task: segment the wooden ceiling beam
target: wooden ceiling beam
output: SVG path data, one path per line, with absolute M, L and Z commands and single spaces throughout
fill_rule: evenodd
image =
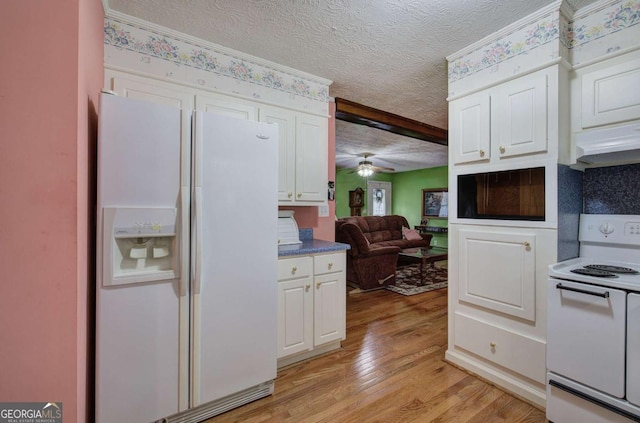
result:
M 440 128 L 394 114 L 363 105 L 347 100 L 340 98 L 335 98 L 336 108 L 336 118 L 339 119 L 380 129 L 406 136 L 447 146 L 448 144 L 448 131 Z

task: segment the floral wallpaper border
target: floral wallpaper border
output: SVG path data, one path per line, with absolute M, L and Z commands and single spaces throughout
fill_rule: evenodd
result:
M 573 22 L 566 36 L 570 43 L 569 47 L 573 48 L 611 34 L 640 23 L 640 0 L 629 0 L 623 1 L 607 10 L 603 15 L 603 20 L 590 25 L 577 22 Z M 601 12 L 595 12 L 592 14 L 582 19 L 581 22 L 587 21 L 591 17 Z
M 185 66 L 215 73 L 215 74 L 258 85 L 315 100 L 323 102 L 329 102 L 328 86 L 323 84 L 293 75 L 216 51 L 210 48 L 185 41 L 173 39 L 162 34 L 158 33 L 110 18 L 105 18 L 104 31 L 104 44 L 115 48 L 134 52 L 171 62 L 178 66 Z
M 591 14 L 571 23 L 560 20 L 556 17 L 552 19 L 553 15 L 543 18 L 537 22 L 505 36 L 480 49 L 476 50 L 449 64 L 448 75 L 449 82 L 454 82 L 496 65 L 504 61 L 525 53 L 558 39 L 568 50 L 640 23 L 640 0 L 625 0 L 613 5 L 603 10 L 595 11 Z
M 493 66 L 501 62 L 539 47 L 559 38 L 559 23 L 557 18 L 553 19 L 549 16 L 514 33 L 508 35 L 495 41 L 482 49 L 479 49 L 466 55 L 450 64 L 448 71 L 448 77 L 450 82 L 461 79 Z

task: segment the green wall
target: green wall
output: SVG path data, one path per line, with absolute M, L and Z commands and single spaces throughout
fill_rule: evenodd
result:
M 393 214 L 401 215 L 405 217 L 411 226 L 419 225 L 422 217 L 422 189 L 444 188 L 448 188 L 448 166 L 441 166 L 443 167 L 431 168 L 393 174 L 392 200 Z M 433 234 L 431 246 L 448 247 L 448 235 L 445 233 L 441 234 Z M 428 221 L 428 226 L 447 227 L 448 220 L 444 218 L 439 219 L 433 218 Z
M 448 188 L 448 166 L 437 167 L 406 172 L 392 173 L 382 173 L 374 175 L 370 180 L 375 181 L 386 181 L 392 183 L 392 213 L 404 216 L 412 227 L 420 224 L 422 209 L 422 189 Z M 336 203 L 336 218 L 350 216 L 350 210 L 348 202 L 348 192 L 359 187 L 366 191 L 366 180 L 350 170 L 336 170 L 336 189 L 335 193 Z M 447 247 L 447 234 L 436 234 L 432 245 Z M 447 227 L 447 219 L 430 219 L 429 226 Z
M 448 165 L 443 167 L 431 168 L 393 174 L 392 187 L 393 214 L 403 215 L 412 227 L 420 224 L 422 209 L 422 189 L 444 188 L 448 188 Z M 428 223 L 432 226 L 446 226 L 446 220 L 442 219 L 445 224 L 439 225 L 438 219 L 434 219 Z
M 348 169 L 336 170 L 335 198 L 336 202 L 336 216 L 337 218 L 350 216 L 349 199 L 349 191 L 354 190 L 359 187 L 366 191 L 366 180 L 362 177 Z M 394 174 L 381 173 L 373 175 L 369 180 L 374 181 L 394 182 L 393 181 Z M 365 201 L 365 208 L 367 207 L 366 200 Z

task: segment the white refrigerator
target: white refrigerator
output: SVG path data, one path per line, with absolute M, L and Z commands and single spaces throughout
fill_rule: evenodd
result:
M 115 96 L 102 93 L 100 108 L 98 150 L 96 328 L 96 423 L 167 421 L 196 422 L 272 393 L 276 375 L 277 303 L 277 189 L 278 137 L 277 126 Z

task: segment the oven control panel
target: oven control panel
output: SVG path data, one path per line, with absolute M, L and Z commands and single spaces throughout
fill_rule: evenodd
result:
M 640 216 L 634 215 L 598 215 L 582 214 L 580 220 L 579 240 L 582 242 L 588 242 L 618 244 L 640 246 Z
M 628 222 L 625 224 L 625 228 L 624 230 L 625 236 L 629 236 L 640 237 L 640 221 L 636 222 Z

